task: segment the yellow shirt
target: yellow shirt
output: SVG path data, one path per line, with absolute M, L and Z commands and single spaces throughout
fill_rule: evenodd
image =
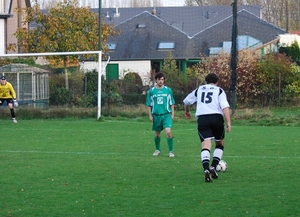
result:
M 9 98 L 16 99 L 16 94 L 12 85 L 10 85 L 12 84 L 8 82 L 7 81 L 5 85 L 0 84 L 0 98 L 6 99 Z

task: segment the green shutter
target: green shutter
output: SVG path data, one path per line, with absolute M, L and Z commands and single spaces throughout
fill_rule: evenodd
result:
M 108 64 L 106 68 L 106 79 L 108 80 L 112 80 L 119 79 L 119 65 L 117 64 Z

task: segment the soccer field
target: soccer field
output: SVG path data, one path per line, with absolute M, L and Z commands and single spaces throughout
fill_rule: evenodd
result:
M 298 181 L 299 173 L 297 168 L 300 158 L 299 127 L 290 127 L 232 126 L 232 132 L 226 134 L 226 144 L 223 158 L 227 163 L 228 167 L 227 171 L 219 174 L 219 178 L 211 183 L 205 183 L 200 160 L 200 146 L 195 123 L 183 123 L 175 121 L 173 130 L 176 158 L 167 158 L 167 146 L 165 133 L 162 134 L 162 155 L 153 158 L 154 145 L 153 141 L 154 135 L 151 129 L 151 123 L 135 120 L 113 121 L 97 121 L 89 119 L 87 120 L 19 120 L 18 124 L 14 124 L 9 120 L 1 120 L 0 171 L 0 216 L 44 217 L 51 216 L 75 217 L 80 216 L 144 216 L 177 216 L 181 217 L 218 216 L 297 216 L 300 211 L 299 205 Z

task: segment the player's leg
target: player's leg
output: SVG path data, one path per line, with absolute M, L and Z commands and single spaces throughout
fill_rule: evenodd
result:
M 205 182 L 212 182 L 211 177 L 209 176 L 211 176 L 209 168 L 210 160 L 211 141 L 211 140 L 212 139 L 207 139 L 203 141 L 202 142 L 201 159 L 203 168 L 204 170 Z
M 198 116 L 197 121 L 198 125 L 197 130 L 198 128 L 198 133 L 201 143 L 202 147 L 200 156 L 201 158 L 202 165 L 204 170 L 205 182 L 212 182 L 210 175 L 211 175 L 210 172 L 209 168 L 210 160 L 211 140 L 213 139 L 213 135 L 211 130 L 210 127 L 209 118 L 208 120 L 207 116 Z
M 17 123 L 16 116 L 13 106 L 12 101 L 12 99 L 8 99 L 10 100 L 7 100 L 8 107 L 9 107 L 12 119 L 13 122 L 16 123 Z
M 214 142 L 216 143 L 215 149 L 213 153 L 213 159 L 210 169 L 210 173 L 212 174 L 212 178 L 215 179 L 219 178 L 218 177 L 218 174 L 216 169 L 221 159 L 223 154 L 223 150 L 224 146 L 222 145 L 221 145 L 223 140 L 219 141 Z
M 211 166 L 211 171 L 213 171 L 213 178 L 218 178 L 218 176 L 215 169 L 219 163 L 219 162 L 222 158 L 224 150 L 224 139 L 225 135 L 224 122 L 224 118 L 220 115 L 216 115 L 212 118 L 214 118 L 214 125 L 213 132 L 215 139 L 215 147 L 213 155 L 213 160 Z
M 171 128 L 167 128 L 165 129 L 167 137 L 168 151 L 169 157 L 175 157 L 174 150 L 174 140 L 171 132 Z
M 155 153 L 154 151 L 153 156 L 158 156 L 160 154 L 161 150 L 161 146 L 160 145 L 161 141 L 160 134 L 161 136 L 162 127 L 160 119 L 160 116 L 158 116 L 154 115 L 153 118 L 153 123 L 152 130 L 155 131 L 154 143 L 155 145 Z
M 213 135 L 215 139 L 215 148 L 213 154 L 213 158 L 212 163 L 210 168 L 210 172 L 212 176 L 212 178 L 216 179 L 218 178 L 218 174 L 216 168 L 223 155 L 224 145 L 224 137 L 225 133 L 224 126 L 224 119 L 222 115 L 212 115 L 211 118 L 212 124 L 213 122 L 212 129 Z
M 161 151 L 160 142 L 161 141 L 160 136 L 160 132 L 155 132 L 154 142 L 155 144 L 155 153 L 154 151 L 153 156 L 157 156 L 159 155 Z
M 213 155 L 213 160 L 211 166 L 215 168 L 216 168 L 216 167 L 221 159 L 222 159 L 223 154 L 224 150 L 224 139 L 220 140 L 222 141 L 215 141 L 215 147 Z
M 174 141 L 171 130 L 172 124 L 172 119 L 171 114 L 168 114 L 164 116 L 163 122 L 163 126 L 166 132 L 168 148 L 169 157 L 175 157 L 174 152 Z
M 211 139 L 207 139 L 202 142 L 201 159 L 203 167 L 204 170 L 208 170 L 209 169 L 210 157 L 211 143 Z

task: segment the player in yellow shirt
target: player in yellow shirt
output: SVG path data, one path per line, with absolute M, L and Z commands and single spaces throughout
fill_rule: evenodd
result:
M 6 101 L 11 113 L 12 121 L 17 124 L 16 115 L 13 107 L 17 107 L 18 106 L 18 102 L 16 100 L 16 94 L 14 89 L 11 83 L 7 82 L 5 76 L 1 76 L 0 79 L 1 83 L 0 88 L 0 106 L 2 106 L 5 101 Z

